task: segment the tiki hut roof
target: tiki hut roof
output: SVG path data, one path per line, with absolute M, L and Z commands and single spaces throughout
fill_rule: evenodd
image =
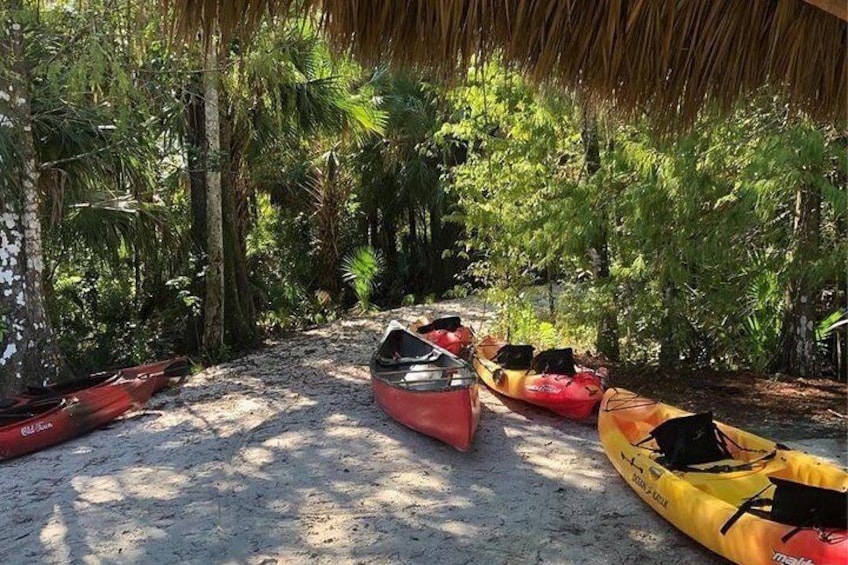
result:
M 784 90 L 793 105 L 815 117 L 843 125 L 848 109 L 848 1 L 836 0 L 322 0 L 162 0 L 175 7 L 175 28 L 185 36 L 200 29 L 234 33 L 250 33 L 265 14 L 288 14 L 294 4 L 303 10 L 318 9 L 331 42 L 368 62 L 382 61 L 430 68 L 450 75 L 463 74 L 470 59 L 497 53 L 538 82 L 550 83 L 612 101 L 623 110 L 646 111 L 661 121 L 690 122 L 708 99 L 728 109 L 740 96 L 770 84 Z

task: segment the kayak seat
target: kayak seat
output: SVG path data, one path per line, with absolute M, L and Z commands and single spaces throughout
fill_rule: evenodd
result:
M 573 356 L 573 352 L 572 348 L 566 348 L 562 349 L 552 349 L 541 352 L 532 359 L 531 368 L 537 373 L 543 374 L 572 375 L 576 373 Z
M 775 477 L 769 477 L 770 482 L 776 486 L 773 498 L 770 519 L 784 524 L 803 527 L 831 528 L 844 530 L 848 528 L 848 514 L 846 510 L 848 506 L 848 492 L 840 491 L 813 486 Z
M 0 398 L 0 409 L 6 409 L 16 405 L 18 402 L 17 400 L 9 398 Z
M 454 332 L 461 327 L 461 318 L 458 316 L 451 316 L 437 319 L 430 323 L 420 327 L 416 330 L 418 334 L 426 334 L 432 332 L 432 331 L 443 330 Z
M 657 426 L 649 433 L 649 437 L 656 441 L 661 457 L 657 462 L 673 470 L 689 470 L 690 466 L 708 463 L 712 463 L 732 458 L 723 438 L 714 422 L 711 411 L 670 419 Z
M 723 536 L 733 527 L 744 514 L 749 513 L 759 517 L 793 527 L 794 528 L 782 536 L 781 541 L 785 543 L 803 529 L 812 528 L 820 531 L 824 529 L 844 530 L 848 529 L 848 492 L 813 486 L 785 479 L 769 476 L 770 484 L 740 504 L 737 512 L 728 519 L 719 531 Z M 773 497 L 769 498 L 760 496 L 772 487 L 775 487 Z
M 493 357 L 492 360 L 499 364 L 502 368 L 510 370 L 530 370 L 533 362 L 533 345 L 518 345 L 506 344 L 499 348 Z

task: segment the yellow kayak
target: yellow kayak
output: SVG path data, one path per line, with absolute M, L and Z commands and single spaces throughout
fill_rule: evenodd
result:
M 605 392 L 600 408 L 598 424 L 601 443 L 614 466 L 628 484 L 648 505 L 683 532 L 711 550 L 741 565 L 845 565 L 848 561 L 848 473 L 831 464 L 744 431 L 713 421 L 710 413 L 694 415 L 625 390 L 613 388 Z

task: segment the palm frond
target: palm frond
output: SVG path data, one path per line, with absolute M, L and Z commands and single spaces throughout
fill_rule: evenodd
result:
M 690 124 L 706 101 L 715 100 L 727 111 L 740 96 L 770 83 L 784 89 L 795 107 L 835 123 L 848 114 L 848 32 L 844 4 L 828 0 L 777 0 L 773 1 L 691 0 L 672 2 L 550 0 L 541 2 L 473 0 L 387 2 L 383 0 L 303 1 L 284 0 L 234 1 L 162 0 L 174 9 L 173 30 L 188 38 L 200 28 L 208 34 L 216 29 L 225 35 L 255 31 L 266 12 L 284 16 L 294 10 L 321 9 L 321 21 L 338 50 L 352 50 L 360 59 L 434 68 L 451 77 L 462 76 L 470 60 L 498 53 L 541 83 L 553 83 L 583 92 L 586 98 L 612 100 L 624 111 L 646 110 L 657 121 Z

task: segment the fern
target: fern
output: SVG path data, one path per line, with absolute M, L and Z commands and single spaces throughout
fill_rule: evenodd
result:
M 342 278 L 350 287 L 356 296 L 358 303 L 358 307 L 363 313 L 372 310 L 371 297 L 376 288 L 378 279 L 384 268 L 385 264 L 380 252 L 369 246 L 364 246 L 356 249 L 345 257 L 342 262 Z

